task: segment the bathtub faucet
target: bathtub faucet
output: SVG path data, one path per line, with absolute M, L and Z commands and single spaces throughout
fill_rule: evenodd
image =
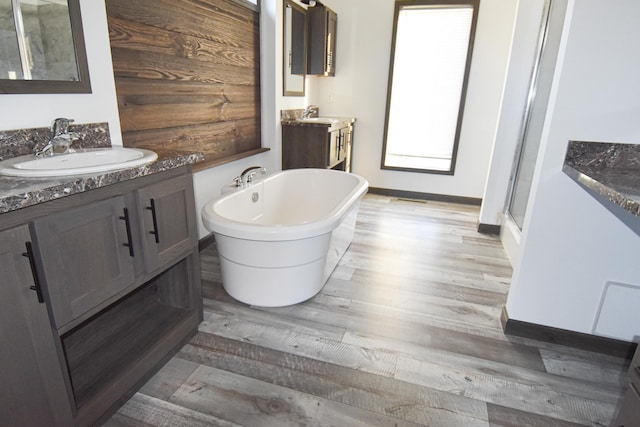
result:
M 259 166 L 251 166 L 244 170 L 239 176 L 234 179 L 234 182 L 237 187 L 245 187 L 252 182 L 254 178 L 257 173 L 265 174 L 267 173 L 266 168 Z

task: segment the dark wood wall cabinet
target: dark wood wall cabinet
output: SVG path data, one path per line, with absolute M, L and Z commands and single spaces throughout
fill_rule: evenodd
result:
M 282 169 L 309 168 L 329 168 L 350 172 L 354 127 L 354 119 L 342 119 L 336 120 L 328 119 L 326 123 L 305 123 L 297 121 L 282 121 Z
M 640 425 L 640 348 L 638 348 L 630 365 L 629 371 L 630 383 L 626 394 L 619 409 L 618 414 L 612 426 L 617 427 L 635 427 Z
M 307 72 L 307 74 L 314 75 L 335 76 L 336 41 L 337 29 L 337 14 L 321 3 L 307 9 L 308 29 Z
M 5 303 L 1 312 L 0 330 L 3 347 L 11 350 L 1 353 L 0 380 L 5 391 L 0 402 L 0 418 L 5 425 L 88 426 L 98 424 L 111 414 L 194 334 L 202 318 L 197 227 L 191 171 L 186 167 L 143 177 L 4 214 L 0 236 L 0 269 L 3 277 L 0 296 Z

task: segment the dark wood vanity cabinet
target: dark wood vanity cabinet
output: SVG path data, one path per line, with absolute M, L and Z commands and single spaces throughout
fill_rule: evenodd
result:
M 48 291 L 56 327 L 61 328 L 131 286 L 135 281 L 139 267 L 136 263 L 143 264 L 145 273 L 151 273 L 177 257 L 197 244 L 197 231 L 193 193 L 190 176 L 183 175 L 141 188 L 130 193 L 59 212 L 34 221 L 33 226 L 37 240 L 38 257 L 41 261 L 44 285 Z
M 5 278 L 0 293 L 3 302 L 1 336 L 4 348 L 0 376 L 3 386 L 0 420 L 14 420 L 9 425 L 97 425 L 111 413 L 178 349 L 195 332 L 202 317 L 197 226 L 191 173 L 182 168 L 134 179 L 3 215 L 3 226 L 14 226 L 1 231 L 1 269 Z M 13 407 L 26 409 L 22 413 Z
M 0 313 L 0 331 L 3 349 L 0 353 L 0 424 L 8 426 L 73 426 L 72 410 L 67 397 L 64 377 L 59 365 L 56 351 L 55 336 L 49 321 L 47 305 L 38 301 L 37 284 L 32 271 L 30 254 L 26 244 L 31 245 L 31 237 L 27 224 L 0 232 L 0 299 L 2 306 Z
M 316 124 L 311 125 L 291 124 L 284 122 L 282 126 L 282 169 L 309 168 L 329 168 L 351 172 L 351 157 L 353 137 L 353 123 L 346 122 L 341 126 L 320 125 Z
M 326 6 L 319 4 L 314 7 L 310 7 L 307 11 L 308 27 L 308 33 L 307 74 L 315 75 L 334 76 L 335 74 L 336 41 L 337 29 L 337 14 Z

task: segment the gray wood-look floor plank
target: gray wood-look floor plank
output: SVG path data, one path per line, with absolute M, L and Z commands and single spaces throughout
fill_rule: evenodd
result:
M 219 418 L 210 414 L 205 411 L 198 411 L 190 409 L 183 405 L 177 405 L 173 403 L 162 399 L 158 399 L 141 393 L 136 393 L 128 402 L 123 405 L 115 416 L 104 425 L 108 427 L 114 427 L 118 425 L 135 426 L 200 427 L 238 427 L 242 425 Z M 116 422 L 121 424 L 112 424 L 112 419 Z M 128 425 L 125 421 L 130 420 Z M 184 387 L 185 382 L 180 386 Z
M 397 379 L 405 374 L 404 364 L 410 364 L 414 361 L 426 362 L 433 372 L 440 368 L 444 371 L 450 369 L 467 374 L 472 374 L 483 378 L 487 376 L 504 381 L 507 386 L 518 390 L 521 386 L 530 387 L 538 387 L 573 396 L 599 401 L 613 406 L 617 403 L 623 388 L 586 380 L 563 377 L 553 374 L 470 356 L 454 352 L 431 348 L 421 345 L 417 345 L 404 341 L 358 335 L 349 331 L 343 341 L 355 345 L 368 348 L 383 349 L 392 349 L 399 357 L 399 362 L 395 377 Z M 431 386 L 436 389 L 440 389 L 435 381 Z
M 231 372 L 356 407 L 424 425 L 454 425 L 485 426 L 487 421 L 486 407 L 482 402 L 423 387 L 317 360 L 203 333 L 199 333 L 181 352 L 179 356 L 194 362 Z
M 435 388 L 439 390 L 468 397 L 515 409 L 527 407 L 527 412 L 551 417 L 567 421 L 585 424 L 606 425 L 614 417 L 616 402 L 603 402 L 573 395 L 559 391 L 541 384 L 510 381 L 492 373 L 466 371 L 458 366 L 454 368 L 422 360 L 418 360 L 399 357 L 395 378 Z
M 312 314 L 307 318 L 298 317 L 276 316 L 269 312 L 238 304 L 231 301 L 227 302 L 219 301 L 212 301 L 207 306 L 208 310 L 213 310 L 212 314 L 217 317 L 222 316 L 240 319 L 258 324 L 267 324 L 272 327 L 286 331 L 291 331 L 313 336 L 330 339 L 336 341 L 341 341 L 345 331 L 345 326 L 338 323 L 319 323 Z M 209 324 L 208 320 L 205 324 Z
M 355 311 L 353 306 L 348 309 L 329 309 L 325 307 L 319 307 L 311 301 L 297 306 L 272 309 L 268 310 L 278 316 L 284 313 L 296 318 L 306 318 L 302 316 L 315 316 L 319 324 L 343 325 L 350 331 L 390 338 L 432 348 L 436 348 L 471 356 L 485 358 L 541 371 L 545 370 L 538 348 L 470 334 L 449 329 L 444 329 L 433 326 L 425 328 L 409 319 L 397 317 L 388 317 L 379 312 L 372 315 L 366 311 Z M 426 310 L 430 309 L 428 305 L 423 304 Z M 317 315 L 316 312 L 324 312 L 324 315 Z M 392 302 L 393 307 L 398 306 Z
M 381 351 L 345 344 L 340 341 L 283 329 L 267 324 L 248 321 L 239 316 L 215 313 L 201 324 L 200 330 L 212 334 L 251 343 L 269 348 L 302 356 L 310 357 L 327 362 L 340 364 L 352 368 L 389 377 L 393 376 L 398 358 L 393 352 Z
M 111 427 L 192 425 L 297 426 L 379 426 L 392 425 L 517 427 L 530 426 L 608 426 L 626 385 L 628 361 L 550 343 L 504 335 L 499 320 L 509 287 L 511 269 L 498 238 L 477 233 L 479 208 L 474 206 L 367 195 L 361 204 L 354 241 L 320 294 L 305 303 L 279 308 L 256 308 L 235 301 L 223 290 L 215 245 L 201 252 L 201 261 L 205 319 L 197 335 L 106 423 Z
M 628 385 L 628 376 L 626 373 L 629 363 L 609 356 L 600 354 L 596 355 L 590 354 L 587 355 L 575 352 L 560 351 L 556 349 L 539 349 L 547 372 L 565 377 L 581 379 L 616 387 L 621 391 Z
M 367 283 L 355 278 L 348 282 L 337 279 L 332 279 L 325 285 L 327 294 L 356 301 L 401 308 L 411 312 L 424 312 L 443 318 L 448 318 L 476 325 L 488 325 L 496 328 L 500 326 L 499 316 L 502 310 L 499 305 L 490 305 L 478 304 L 474 302 L 462 301 L 456 298 L 446 298 L 413 291 L 397 289 L 391 294 L 387 292 L 385 286 L 378 286 L 374 283 Z
M 256 379 L 201 365 L 194 373 L 171 398 L 172 402 L 199 412 L 217 417 L 232 419 L 245 426 L 267 427 L 304 426 L 416 426 L 416 424 L 374 412 L 360 409 L 331 400 L 318 397 L 289 388 L 263 382 Z
M 530 427 L 578 427 L 583 425 L 581 424 L 573 423 L 514 409 L 491 404 L 488 404 L 489 423 L 491 427 L 521 427 L 525 426 Z
M 197 368 L 199 365 L 179 358 L 173 358 L 153 377 L 139 390 L 140 393 L 160 399 L 168 400 L 171 396 L 187 379 Z

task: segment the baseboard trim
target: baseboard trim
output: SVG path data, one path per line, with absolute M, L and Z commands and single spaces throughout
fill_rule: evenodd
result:
M 500 235 L 501 231 L 501 226 L 492 224 L 479 223 L 477 231 L 482 234 L 496 235 Z
M 416 192 L 410 191 L 390 189 L 371 187 L 369 187 L 368 192 L 374 194 L 400 198 L 404 198 L 413 199 L 435 201 L 454 203 L 480 206 L 482 202 L 482 198 L 476 198 L 429 193 Z
M 571 331 L 527 322 L 510 319 L 507 310 L 504 306 L 501 316 L 501 321 L 504 333 L 507 335 L 517 336 L 577 348 L 588 351 L 624 358 L 631 360 L 635 352 L 637 345 L 636 343 Z
M 206 236 L 199 240 L 198 248 L 200 252 L 201 251 L 205 249 L 214 243 L 215 241 L 214 233 L 210 233 L 210 234 Z

